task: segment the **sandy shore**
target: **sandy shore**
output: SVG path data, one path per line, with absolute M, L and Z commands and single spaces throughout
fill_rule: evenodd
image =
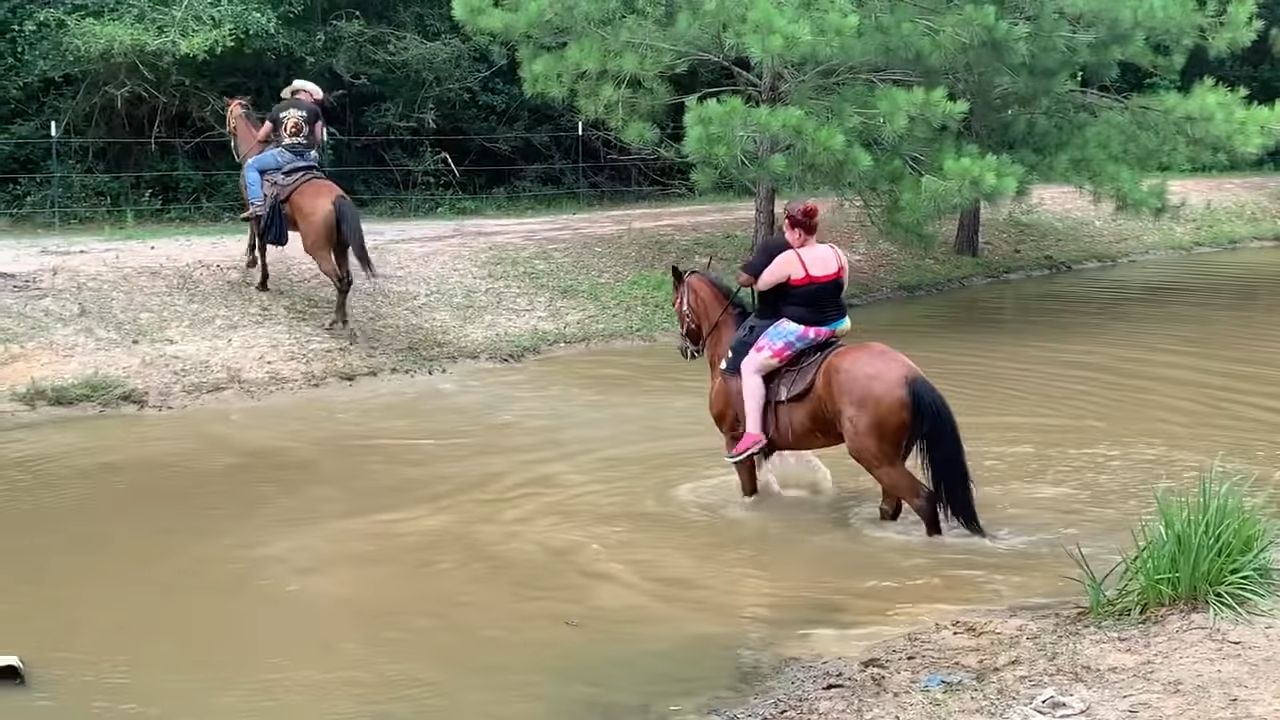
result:
M 1269 618 L 1248 624 L 1212 623 L 1206 615 L 1174 613 L 1151 624 L 1101 627 L 1081 618 L 1075 611 L 1043 610 L 985 614 L 934 625 L 877 645 L 858 655 L 789 659 L 744 702 L 712 710 L 708 716 L 724 720 L 1020 720 L 1073 717 L 1095 720 L 1273 720 L 1280 717 L 1280 625 Z

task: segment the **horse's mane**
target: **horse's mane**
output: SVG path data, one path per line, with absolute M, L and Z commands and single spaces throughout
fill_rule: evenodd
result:
M 740 295 L 739 290 L 732 288 L 728 283 L 709 272 L 694 270 L 693 273 L 707 280 L 723 297 L 734 311 L 734 321 L 735 327 L 740 326 L 753 312 Z

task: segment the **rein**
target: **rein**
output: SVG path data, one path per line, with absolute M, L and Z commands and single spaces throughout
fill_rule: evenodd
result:
M 240 152 L 237 143 L 236 133 L 239 115 L 248 115 L 250 110 L 247 104 L 242 101 L 238 101 L 228 106 L 226 113 L 226 129 L 230 137 L 231 148 L 233 156 L 237 163 L 243 164 L 244 156 Z M 256 140 L 248 146 L 249 152 L 260 145 Z
M 699 271 L 691 270 L 685 272 L 680 291 L 680 328 L 681 332 L 680 353 L 687 359 L 693 359 L 704 353 L 710 329 L 703 330 L 697 323 L 690 306 L 687 280 Z M 708 328 L 715 328 L 743 289 L 740 285 L 729 297 Z M 688 331 L 690 326 L 700 328 L 700 341 L 696 344 L 689 340 Z

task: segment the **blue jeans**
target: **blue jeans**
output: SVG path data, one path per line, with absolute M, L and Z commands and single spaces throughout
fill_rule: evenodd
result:
M 319 155 L 317 151 L 312 151 L 303 156 L 298 156 L 289 151 L 282 148 L 277 147 L 266 150 L 247 161 L 244 167 L 244 177 L 246 192 L 250 205 L 261 205 L 264 201 L 264 196 L 262 176 L 265 172 L 277 171 L 292 163 L 304 160 L 319 163 Z

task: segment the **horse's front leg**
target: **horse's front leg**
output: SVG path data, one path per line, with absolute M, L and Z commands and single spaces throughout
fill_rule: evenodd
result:
M 258 218 L 254 218 L 251 224 L 253 228 L 252 233 L 255 238 L 257 248 L 260 267 L 260 279 L 255 289 L 264 292 L 269 290 L 268 283 L 269 277 L 269 273 L 267 261 L 267 246 L 260 230 Z
M 759 487 L 756 458 L 752 456 L 734 464 L 735 472 L 737 473 L 743 498 L 749 500 L 756 497 L 759 492 Z M 741 438 L 741 431 L 724 434 L 726 452 L 730 451 Z
M 248 242 L 246 252 L 246 269 L 255 269 L 258 265 L 258 261 L 256 243 L 257 236 L 254 223 L 249 223 Z

